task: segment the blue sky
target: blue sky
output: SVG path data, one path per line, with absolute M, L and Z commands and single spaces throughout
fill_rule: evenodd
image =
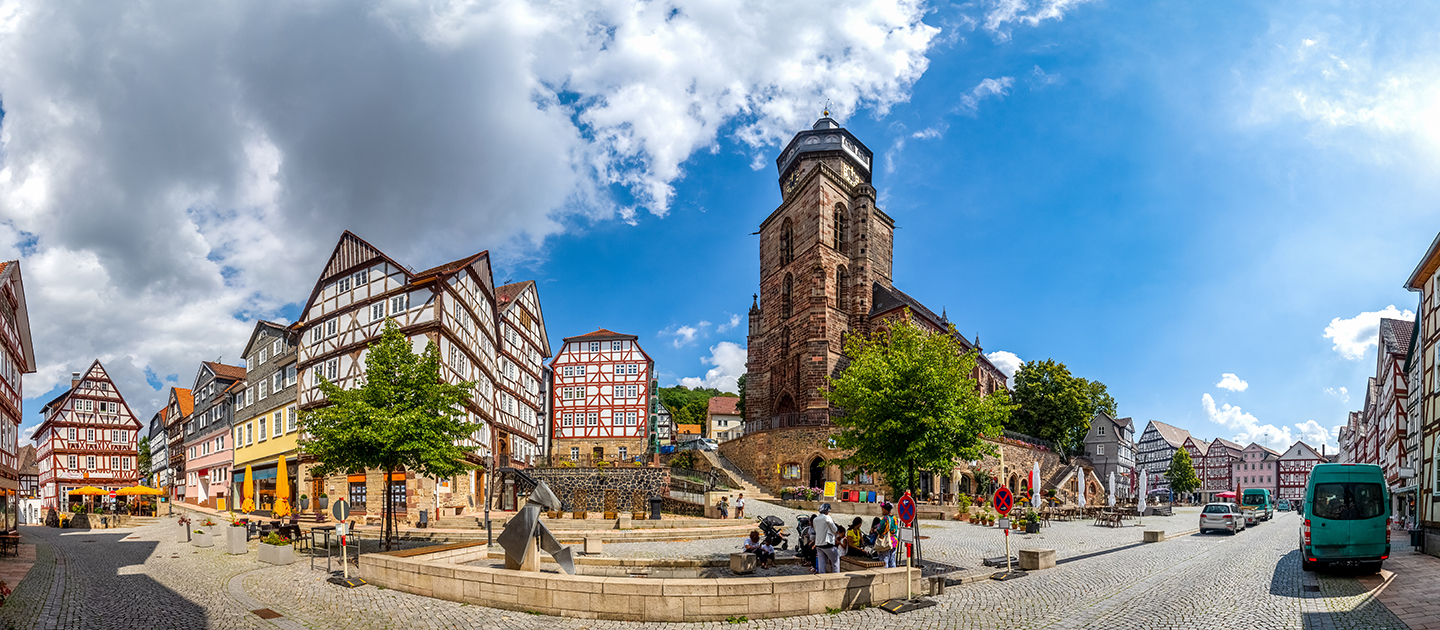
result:
M 293 318 L 339 230 L 348 228 L 420 269 L 481 248 L 497 252 L 496 281 L 538 279 L 551 343 L 601 327 L 639 335 L 665 381 L 725 383 L 739 373 L 748 307 L 758 282 L 757 226 L 779 202 L 773 158 L 786 137 L 810 124 L 829 100 L 844 124 L 875 152 L 882 207 L 896 220 L 895 283 L 979 338 L 987 352 L 1062 361 L 1077 375 L 1107 383 L 1123 415 L 1175 424 L 1204 438 L 1258 439 L 1277 448 L 1305 435 L 1314 445 L 1362 404 L 1364 379 L 1374 371 L 1374 325 L 1383 309 L 1413 310 L 1416 298 L 1401 286 L 1440 227 L 1436 219 L 1439 78 L 1434 8 L 1362 4 L 1050 2 L 929 6 L 880 2 L 875 14 L 820 18 L 817 32 L 837 37 L 872 18 L 901 34 L 865 53 L 854 43 L 794 80 L 766 75 L 772 57 L 784 62 L 786 15 L 756 17 L 755 33 L 719 37 L 732 60 L 663 41 L 653 44 L 679 61 L 648 67 L 653 54 L 593 63 L 563 56 L 530 66 L 518 99 L 444 91 L 464 108 L 399 98 L 363 124 L 386 158 L 312 157 L 339 150 L 326 120 L 286 125 L 251 103 L 266 139 L 199 137 L 195 146 L 215 148 L 217 176 L 197 168 L 176 186 L 171 172 L 193 168 L 178 159 L 204 127 L 142 156 L 153 168 L 120 183 L 143 191 L 187 189 L 182 211 L 159 215 L 220 268 L 219 279 L 161 271 L 171 283 L 218 286 L 181 304 L 139 301 L 131 309 L 177 309 L 186 324 L 171 332 L 140 317 L 118 326 L 144 342 L 66 342 L 38 382 L 54 384 L 85 356 L 106 355 L 157 374 L 145 397 L 189 380 L 199 359 L 238 355 L 252 315 Z M 87 291 L 113 290 L 122 302 L 163 292 L 155 281 L 126 279 L 125 256 L 55 226 L 69 213 L 30 200 L 18 174 L 41 161 L 52 132 L 23 129 L 39 71 L 0 76 L 7 114 L 0 127 L 12 135 L 3 157 L 11 175 L 0 198 L 17 255 L 39 257 L 34 280 L 100 269 L 96 285 L 38 300 L 59 310 Z M 364 91 L 364 83 L 327 89 L 265 84 L 311 110 Z M 493 131 L 498 153 L 454 147 L 441 133 L 404 119 L 433 116 L 458 134 Z M 452 166 L 486 173 L 514 167 L 495 188 L 471 188 L 435 174 Z M 449 53 L 413 62 L 441 77 L 481 58 Z M 235 236 L 285 223 L 284 248 Z M 148 350 L 179 334 L 213 339 L 166 355 Z M 220 58 L 206 62 L 243 74 L 263 61 Z M 421 94 L 436 87 L 410 70 L 393 73 Z M 49 395 L 28 386 L 27 426 Z M 140 113 L 102 108 L 102 115 L 151 126 Z M 450 159 L 421 173 L 404 172 L 433 153 Z M 427 217 L 400 225 L 382 212 L 398 208 Z M 464 123 L 477 107 L 506 128 Z M 341 50 L 314 61 L 360 59 L 370 52 Z M 120 163 L 135 156 L 117 148 L 94 159 Z M 754 88 L 743 105 L 731 104 L 735 84 Z M 20 50 L 40 68 L 48 53 Z M 535 84 L 554 90 L 554 102 L 535 94 Z M 233 321 L 213 330 L 205 325 L 228 313 Z M 100 328 L 107 320 L 94 314 L 79 323 Z M 734 82 L 706 94 L 709 79 Z M 715 9 L 692 2 L 686 16 Z M 663 35 L 668 21 L 641 24 Z M 476 85 L 508 86 L 504 75 Z M 394 193 L 395 206 L 373 201 Z

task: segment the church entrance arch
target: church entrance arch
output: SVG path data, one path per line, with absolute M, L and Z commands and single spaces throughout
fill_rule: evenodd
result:
M 824 489 L 825 477 L 825 469 L 824 460 L 816 455 L 811 461 L 809 465 L 809 479 L 810 487 L 815 488 Z

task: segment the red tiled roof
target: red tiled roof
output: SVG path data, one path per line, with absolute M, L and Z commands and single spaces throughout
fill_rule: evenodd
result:
M 618 333 L 606 329 L 600 328 L 593 332 L 574 337 L 565 338 L 563 341 L 568 342 L 576 340 L 622 339 L 627 340 L 636 340 L 637 336 Z
M 191 389 L 181 388 L 173 388 L 182 416 L 189 416 L 193 411 L 193 395 Z
M 709 399 L 708 404 L 708 413 L 711 415 L 738 415 L 737 406 L 739 401 L 739 397 L 725 396 L 716 396 Z
M 503 285 L 496 288 L 497 303 L 501 304 L 510 302 L 520 294 L 528 284 L 534 281 L 523 281 L 519 282 Z
M 482 256 L 487 254 L 489 250 L 485 250 L 470 256 L 447 263 L 418 272 L 414 275 L 417 279 L 433 275 L 437 275 L 457 271 Z
M 218 378 L 232 380 L 243 380 L 246 376 L 246 368 L 239 366 L 235 366 L 207 361 L 203 363 L 216 374 Z
M 5 261 L 0 261 L 0 273 L 3 273 L 6 268 L 10 263 Z

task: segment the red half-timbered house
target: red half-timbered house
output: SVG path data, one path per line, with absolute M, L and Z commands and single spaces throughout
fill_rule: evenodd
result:
M 141 425 L 98 360 L 83 373 L 73 373 L 71 388 L 46 404 L 41 411 L 44 418 L 35 433 L 42 505 L 46 508 L 64 509 L 71 503 L 83 502 L 85 497 L 68 495 L 70 490 L 86 486 L 112 490 L 134 484 L 138 478 L 137 465 L 137 442 Z
M 617 461 L 631 459 L 645 455 L 649 445 L 648 414 L 653 361 L 639 345 L 636 336 L 600 329 L 591 333 L 564 339 L 564 345 L 551 364 L 554 376 L 552 399 L 552 457 L 589 462 L 601 460 Z
M 1278 464 L 1279 480 L 1277 498 L 1293 501 L 1302 501 L 1311 470 L 1315 465 L 1326 462 L 1322 455 L 1303 441 L 1298 441 L 1280 456 Z
M 18 438 L 22 415 L 23 388 L 21 375 L 36 372 L 36 367 L 19 261 L 0 262 L 0 513 L 4 514 L 4 527 L 11 528 L 16 524 L 14 499 L 19 494 L 21 465 Z

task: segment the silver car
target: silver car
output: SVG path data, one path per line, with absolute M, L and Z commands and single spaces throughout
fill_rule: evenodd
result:
M 1199 533 L 1204 534 L 1212 530 L 1225 530 L 1234 533 L 1244 530 L 1246 526 L 1245 517 L 1238 506 L 1227 503 L 1209 503 L 1204 506 L 1199 518 Z

